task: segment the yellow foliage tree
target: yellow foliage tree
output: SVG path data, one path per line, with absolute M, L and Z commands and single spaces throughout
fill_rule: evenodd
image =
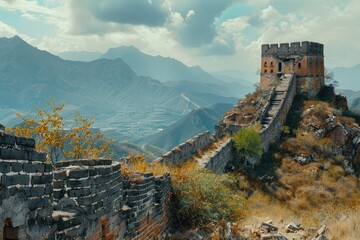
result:
M 89 119 L 84 117 L 78 113 L 73 117 L 71 128 L 68 130 L 65 129 L 65 120 L 61 114 L 61 112 L 64 108 L 66 104 L 57 105 L 54 99 L 51 98 L 47 104 L 50 108 L 50 110 L 40 109 L 39 107 L 35 107 L 37 112 L 35 116 L 30 118 L 27 118 L 18 113 L 16 114 L 24 123 L 11 130 L 15 135 L 27 137 L 34 137 L 36 141 L 36 150 L 47 152 L 49 157 L 48 157 L 52 164 L 59 161 L 62 154 L 63 159 L 74 159 L 89 158 L 108 157 L 112 156 L 109 146 L 111 140 L 106 140 L 103 134 L 97 133 L 93 133 L 91 129 L 94 122 L 94 117 Z

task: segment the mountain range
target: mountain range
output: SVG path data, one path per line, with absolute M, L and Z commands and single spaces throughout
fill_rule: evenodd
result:
M 360 63 L 356 65 L 351 67 L 338 67 L 330 69 L 330 71 L 334 73 L 334 79 L 338 81 L 339 87 L 339 88 L 343 89 L 347 89 L 355 91 L 360 91 Z
M 158 56 L 153 56 L 146 54 L 131 46 L 123 46 L 116 48 L 111 48 L 104 54 L 99 59 L 112 59 L 121 58 L 140 76 L 149 76 L 162 82 L 167 86 L 175 87 L 179 87 L 187 90 L 192 89 L 192 91 L 207 93 L 211 93 L 217 95 L 231 97 L 241 97 L 253 90 L 252 84 L 246 81 L 233 81 L 231 85 L 219 78 L 216 78 L 212 75 L 208 73 L 198 66 L 189 67 L 174 58 Z
M 229 104 L 224 104 L 218 103 L 209 108 L 202 108 L 194 110 L 188 114 L 184 116 L 179 120 L 172 124 L 162 131 L 154 135 L 146 137 L 137 143 L 147 143 L 153 146 L 159 147 L 164 150 L 169 150 L 174 147 L 183 142 L 193 137 L 197 134 L 209 130 L 212 134 L 214 131 L 214 127 L 218 122 L 226 111 L 233 107 Z
M 194 76 L 207 76 L 213 83 L 209 84 L 205 83 L 205 78 L 193 78 L 184 83 L 180 81 L 174 82 L 162 82 L 146 74 L 142 76 L 134 72 L 130 66 L 119 57 L 112 59 L 101 58 L 90 62 L 86 62 L 65 60 L 48 52 L 40 50 L 30 45 L 17 36 L 12 38 L 0 38 L 0 81 L 1 85 L 0 94 L 0 116 L 3 124 L 11 125 L 19 121 L 14 113 L 19 112 L 26 115 L 34 111 L 34 106 L 45 107 L 50 98 L 54 98 L 58 104 L 66 101 L 65 115 L 72 112 L 79 111 L 85 116 L 91 116 L 96 115 L 96 121 L 95 126 L 100 128 L 108 135 L 120 141 L 129 141 L 154 134 L 165 128 L 193 110 L 204 107 L 209 107 L 217 103 L 235 104 L 237 98 L 218 94 L 224 90 L 213 90 L 217 88 L 216 79 L 199 68 L 188 68 L 175 60 L 168 60 L 184 67 L 184 71 L 195 72 Z M 198 87 L 190 88 L 186 86 L 189 82 Z

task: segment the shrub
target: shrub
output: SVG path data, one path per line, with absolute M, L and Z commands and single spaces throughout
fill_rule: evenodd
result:
M 236 190 L 238 187 L 234 178 L 226 174 L 219 175 L 207 170 L 197 168 L 197 163 L 185 163 L 184 165 L 176 167 L 172 167 L 171 171 L 172 183 L 176 205 L 174 215 L 177 224 L 184 226 L 196 226 L 209 223 L 213 221 L 218 221 L 222 219 L 231 220 L 237 219 L 241 216 L 244 203 L 244 199 Z
M 241 129 L 236 133 L 232 137 L 235 143 L 236 148 L 240 154 L 240 155 L 244 160 L 248 156 L 257 158 L 261 157 L 262 153 L 261 143 L 260 136 L 257 129 L 256 130 L 256 126 L 251 126 L 253 127 L 243 128 Z

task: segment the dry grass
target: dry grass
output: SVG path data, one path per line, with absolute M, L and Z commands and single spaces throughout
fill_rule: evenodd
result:
M 153 173 L 154 176 L 160 176 L 170 171 L 168 167 L 164 164 L 159 162 L 148 163 L 145 156 L 143 155 L 136 154 L 136 155 L 132 154 L 128 157 L 128 161 L 126 164 L 122 164 L 122 169 L 121 167 L 122 173 L 123 175 L 128 176 L 133 172 L 148 173 L 148 172 Z
M 328 235 L 331 240 L 355 240 L 360 239 L 360 210 L 359 208 L 353 211 L 348 211 L 341 214 L 338 218 L 334 218 L 328 225 L 329 231 L 328 230 Z
M 246 97 L 238 102 L 237 106 L 226 113 L 224 118 L 225 122 L 230 123 L 235 123 L 239 125 L 246 126 L 253 124 L 256 120 L 260 112 L 260 109 L 266 105 L 268 93 L 266 93 L 258 89 L 258 90 L 250 94 L 246 95 Z

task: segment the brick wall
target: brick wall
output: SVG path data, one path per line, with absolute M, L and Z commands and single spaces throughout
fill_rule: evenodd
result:
M 57 238 L 61 238 L 79 236 L 85 236 L 96 239 L 102 236 L 108 239 L 117 239 L 121 234 L 121 230 L 126 231 L 120 228 L 123 219 L 121 218 L 122 196 L 122 178 L 120 170 L 120 163 L 109 160 L 77 160 L 57 163 L 54 173 L 54 179 L 53 184 L 54 188 L 53 195 L 56 211 L 71 213 L 75 213 L 74 217 L 60 217 L 57 222 L 58 228 L 56 235 Z
M 133 239 L 152 239 L 161 237 L 169 222 L 168 213 L 168 206 L 171 188 L 170 178 L 169 174 L 159 177 L 155 177 L 150 173 L 134 173 L 124 181 L 124 197 L 127 204 L 127 222 L 128 230 L 126 238 Z
M 280 106 L 278 110 L 274 115 L 274 117 L 272 121 L 267 128 L 261 130 L 260 133 L 261 143 L 264 150 L 267 151 L 270 144 L 277 140 L 281 132 L 283 124 L 285 123 L 287 114 L 291 107 L 294 97 L 296 94 L 296 77 L 294 74 L 287 89 L 286 90 L 286 94 L 283 100 L 281 101 Z
M 0 185 L 0 239 L 23 238 L 39 239 L 50 234 L 56 230 L 52 223 L 52 184 L 52 169 L 51 165 L 44 162 L 45 158 L 45 154 L 39 153 L 34 150 L 35 145 L 35 141 L 31 139 L 12 136 L 4 133 L 3 129 L 0 129 L 0 176 L 1 180 Z
M 96 160 L 79 160 L 56 163 L 54 171 L 51 165 L 45 162 L 45 154 L 34 151 L 35 141 L 31 139 L 15 137 L 4 133 L 3 129 L 0 124 L 0 239 L 87 239 L 91 240 L 104 239 L 145 239 L 162 237 L 169 224 L 169 213 L 168 209 L 171 189 L 171 183 L 169 174 L 155 177 L 151 174 L 134 173 L 130 176 L 122 176 L 120 162 L 100 159 Z
M 185 160 L 190 158 L 196 153 L 200 150 L 201 150 L 208 147 L 213 141 L 213 140 L 210 135 L 210 131 L 206 131 L 206 132 L 201 133 L 174 148 L 157 159 L 155 161 L 163 162 L 167 164 L 180 164 L 184 162 Z
M 234 152 L 234 144 L 232 139 L 229 139 L 219 147 L 207 160 L 207 161 L 202 163 L 204 168 L 214 171 L 216 173 L 220 173 L 218 174 L 224 173 L 225 168 L 228 163 L 233 160 Z

